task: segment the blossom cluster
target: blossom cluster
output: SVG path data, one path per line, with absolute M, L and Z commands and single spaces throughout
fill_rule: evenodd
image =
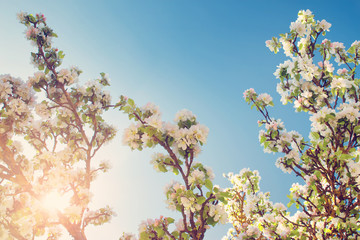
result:
M 196 122 L 196 117 L 189 111 L 185 109 L 176 114 L 175 124 L 168 122 L 161 122 L 161 114 L 158 109 L 158 107 L 152 104 L 148 104 L 142 108 L 145 117 L 144 122 L 153 129 L 151 130 L 159 133 L 157 134 L 165 135 L 171 138 L 172 147 L 178 152 L 183 154 L 190 151 L 196 156 L 200 153 L 200 146 L 206 143 L 209 130 L 207 127 Z M 132 149 L 139 149 L 143 146 L 147 146 L 151 147 L 153 143 L 151 137 L 151 132 L 141 130 L 143 125 L 139 121 L 138 125 L 132 124 L 124 132 L 123 144 L 129 145 Z
M 35 100 L 34 92 L 30 89 L 28 87 L 21 79 L 12 77 L 9 75 L 0 75 L 0 134 L 7 134 L 11 135 L 13 131 L 18 131 L 24 127 L 31 118 L 31 111 L 34 106 Z
M 201 146 L 206 143 L 209 129 L 207 127 L 198 123 L 195 115 L 190 111 L 185 109 L 178 112 L 175 117 L 175 123 L 165 122 L 161 120 L 161 114 L 159 109 L 156 105 L 149 103 L 142 107 L 137 107 L 133 100 L 122 96 L 117 106 L 123 111 L 128 114 L 130 119 L 135 119 L 136 123 L 132 123 L 124 132 L 123 139 L 123 143 L 129 146 L 133 149 L 141 150 L 145 147 L 152 147 L 159 145 L 164 149 L 166 153 L 157 153 L 153 155 L 151 162 L 156 170 L 162 172 L 172 171 L 175 174 L 181 176 L 183 183 L 175 182 L 170 183 L 165 189 L 166 201 L 168 208 L 179 212 L 183 215 L 175 224 L 175 231 L 168 231 L 168 224 L 173 223 L 175 220 L 165 222 L 162 220 L 150 220 L 140 225 L 139 235 L 139 239 L 204 239 L 205 233 L 207 229 L 219 223 L 227 223 L 227 215 L 221 202 L 225 202 L 226 193 L 219 187 L 213 185 L 214 174 L 211 168 L 205 166 L 201 163 L 193 161 L 201 151 Z M 130 235 L 124 235 L 123 239 L 129 238 Z
M 100 148 L 115 136 L 116 130 L 103 119 L 103 113 L 112 107 L 110 93 L 102 89 L 110 84 L 107 74 L 101 73 L 99 78 L 86 84 L 80 84 L 79 78 L 81 71 L 77 67 L 59 68 L 64 57 L 63 52 L 52 46 L 52 39 L 57 36 L 47 24 L 46 19 L 42 14 L 33 15 L 21 12 L 18 16 L 21 23 L 25 25 L 27 29 L 25 33 L 26 37 L 36 47 L 36 51 L 30 54 L 32 61 L 39 71 L 29 78 L 27 82 L 9 75 L 0 75 L 0 157 L 1 161 L 0 176 L 0 239 L 33 239 L 47 234 L 50 239 L 58 239 L 65 228 L 74 239 L 86 239 L 85 229 L 89 224 L 98 225 L 108 222 L 114 214 L 110 207 L 106 207 L 94 210 L 89 207 L 92 197 L 90 186 L 100 172 L 106 172 L 110 166 L 103 162 L 95 165 L 93 158 Z M 62 208 L 46 209 L 45 203 L 47 196 L 55 192 L 61 197 L 67 197 Z M 25 141 L 18 141 L 19 137 Z M 23 151 L 26 144 L 26 152 Z
M 294 183 L 290 189 L 288 208 L 293 205 L 298 209 L 295 214 L 291 214 L 282 203 L 272 204 L 268 195 L 260 192 L 258 184 L 260 178 L 257 171 L 243 170 L 237 175 L 231 174 L 227 176 L 234 186 L 227 190 L 231 195 L 226 206 L 230 221 L 233 225 L 225 239 L 359 239 L 359 196 L 360 160 L 358 147 L 360 128 L 359 99 L 360 93 L 359 86 L 360 82 L 356 73 L 356 67 L 360 62 L 360 54 L 359 41 L 355 41 L 348 50 L 343 43 L 333 42 L 327 39 L 320 40 L 321 35 L 325 36 L 332 25 L 324 20 L 316 21 L 310 10 L 299 12 L 297 20 L 290 25 L 290 32 L 266 41 L 266 46 L 272 51 L 276 53 L 282 48 L 288 60 L 278 66 L 274 74 L 279 81 L 277 88 L 283 104 L 292 103 L 296 111 L 309 113 L 311 128 L 308 142 L 296 131 L 287 132 L 282 121 L 270 117 L 267 106 L 272 106 L 271 97 L 265 94 L 257 94 L 254 89 L 249 89 L 244 92 L 244 97 L 247 103 L 254 107 L 263 115 L 264 119 L 259 121 L 259 126 L 265 125 L 265 129 L 260 131 L 259 138 L 265 152 L 277 152 L 283 155 L 276 160 L 276 165 L 286 173 L 293 173 L 302 179 L 302 183 Z M 322 59 L 317 64 L 314 59 Z

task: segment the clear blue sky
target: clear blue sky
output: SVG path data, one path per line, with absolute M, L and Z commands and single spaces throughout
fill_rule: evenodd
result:
M 270 191 L 274 202 L 282 201 L 287 203 L 286 195 L 290 186 L 297 179 L 284 173 L 274 166 L 276 156 L 264 153 L 258 142 L 258 129 L 256 121 L 261 118 L 258 112 L 249 108 L 242 98 L 242 92 L 251 87 L 260 92 L 268 92 L 274 97 L 275 107 L 271 111 L 272 116 L 283 119 L 288 130 L 297 130 L 307 137 L 309 128 L 308 116 L 294 112 L 292 106 L 282 106 L 275 91 L 276 81 L 273 75 L 277 65 L 285 60 L 282 53 L 274 55 L 265 46 L 265 41 L 289 30 L 290 22 L 296 20 L 298 10 L 310 9 L 318 20 L 325 19 L 333 25 L 327 39 L 344 42 L 347 47 L 355 40 L 359 40 L 360 27 L 358 15 L 360 8 L 360 1 L 294 1 L 188 0 L 76 1 L 72 0 L 58 1 L 10 1 L 0 0 L 0 54 L 0 74 L 8 73 L 26 79 L 36 71 L 30 63 L 30 52 L 33 48 L 24 37 L 24 27 L 16 21 L 16 12 L 45 13 L 49 24 L 59 36 L 54 44 L 66 54 L 63 66 L 77 65 L 84 71 L 82 82 L 97 77 L 101 71 L 110 75 L 112 85 L 110 90 L 115 100 L 121 94 L 131 97 L 140 105 L 152 102 L 160 106 L 165 120 L 172 120 L 177 111 L 186 108 L 194 112 L 199 121 L 210 128 L 209 140 L 198 160 L 213 168 L 216 175 L 215 183 L 223 187 L 229 186 L 222 173 L 237 172 L 246 167 L 259 170 L 262 177 L 261 187 L 263 191 Z M 113 166 L 110 173 L 100 177 L 94 188 L 94 204 L 110 204 L 118 214 L 109 224 L 88 231 L 89 239 L 118 239 L 123 231 L 136 232 L 139 223 L 143 220 L 161 216 L 178 216 L 165 207 L 163 188 L 174 176 L 155 172 L 149 162 L 154 149 L 138 152 L 132 152 L 120 142 L 123 130 L 130 122 L 124 114 L 117 112 L 107 115 L 110 122 L 116 125 L 119 131 L 118 137 L 100 153 L 99 158 L 109 159 Z M 229 226 L 220 226 L 208 232 L 205 239 L 220 240 Z

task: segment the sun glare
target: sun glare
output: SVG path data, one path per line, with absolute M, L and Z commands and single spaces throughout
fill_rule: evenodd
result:
M 56 190 L 52 191 L 45 196 L 44 197 L 41 202 L 42 202 L 44 208 L 50 212 L 54 212 L 58 211 L 63 212 L 64 209 L 70 205 L 70 196 L 67 194 L 62 195 L 56 191 L 54 191 Z

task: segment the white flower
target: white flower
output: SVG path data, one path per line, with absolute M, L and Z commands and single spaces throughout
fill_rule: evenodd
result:
M 224 207 L 219 204 L 217 205 L 209 204 L 209 216 L 214 217 L 215 222 L 216 221 L 220 221 L 221 224 L 225 224 L 227 221 L 227 214 L 224 208 Z
M 318 75 L 318 67 L 315 66 L 315 64 L 313 64 L 313 60 L 307 56 L 303 57 L 299 57 L 297 58 L 299 66 L 298 64 L 298 66 L 301 71 L 301 76 L 307 81 L 312 81 L 314 77 Z
M 135 237 L 136 236 L 130 233 L 123 233 L 123 236 L 119 239 L 122 240 L 137 240 L 137 238 Z
M 293 149 L 285 156 L 290 159 L 294 159 L 295 162 L 298 163 L 300 162 L 300 157 L 299 152 L 294 149 Z
M 192 184 L 197 183 L 201 183 L 205 181 L 205 174 L 204 172 L 199 170 L 200 169 L 194 169 L 196 170 L 192 171 L 189 177 L 189 183 Z
M 358 177 L 360 174 L 360 163 L 358 162 L 350 161 L 348 164 L 349 169 L 349 173 L 350 173 L 352 177 Z
M 191 120 L 189 121 L 194 121 L 196 118 L 196 116 L 190 111 L 186 109 L 182 109 L 184 110 L 179 111 L 176 115 L 174 120 L 175 122 L 184 121 Z
M 181 217 L 175 224 L 176 227 L 178 231 L 184 231 L 185 230 L 184 221 Z
M 159 165 L 159 164 L 163 164 L 160 162 L 163 162 L 166 157 L 164 154 L 160 153 L 156 153 L 152 156 L 152 160 L 149 162 L 154 165 L 153 166 L 156 171 L 160 172 Z
M 351 45 L 351 47 L 355 46 L 360 47 L 360 41 L 358 40 L 354 41 Z
M 276 232 L 280 234 L 280 236 L 285 238 L 290 232 L 290 229 L 282 223 L 279 223 L 277 227 Z
M 209 130 L 210 129 L 205 126 L 200 124 L 195 124 L 197 125 L 192 125 L 189 130 L 189 135 L 192 135 L 194 138 L 202 143 L 206 143 L 207 138 Z M 193 142 L 194 144 L 197 142 Z
M 344 48 L 345 50 L 345 47 L 343 43 L 337 42 L 332 42 L 330 45 L 330 53 L 333 54 L 334 54 L 339 51 L 340 53 Z M 339 59 L 335 60 L 338 62 L 339 62 Z M 339 57 L 338 55 L 337 57 Z
M 265 42 L 266 46 L 267 47 L 268 47 L 270 51 L 275 52 L 277 45 L 277 43 L 275 39 L 274 38 L 270 40 L 268 40 Z
M 286 165 L 284 163 L 284 158 L 282 157 L 280 157 L 276 160 L 275 165 L 276 167 L 281 169 L 284 173 L 289 173 L 289 175 L 292 171 L 290 167 L 286 167 Z
M 308 9 L 306 10 L 300 10 L 298 13 L 298 21 L 305 22 L 308 18 L 313 17 L 312 12 Z
M 215 175 L 213 171 L 210 167 L 204 166 L 205 170 L 206 170 L 206 174 L 207 174 L 209 179 L 212 180 L 215 178 Z
M 308 37 L 303 37 L 305 38 L 301 38 L 298 42 L 297 44 L 301 54 L 305 55 L 309 44 L 310 44 L 310 38 Z
M 190 200 L 189 199 L 185 197 L 181 197 L 180 200 L 185 209 L 190 209 L 192 204 Z
M 40 80 L 45 78 L 45 76 L 44 72 L 36 72 L 34 75 L 34 77 L 29 77 L 29 82 L 31 85 L 35 85 L 34 84 L 39 82 Z
M 319 27 L 320 28 L 324 31 L 330 31 L 331 24 L 326 21 L 327 20 L 323 20 L 317 23 Z
M 349 71 L 345 68 L 341 69 L 338 69 L 337 72 L 338 75 L 342 75 L 347 73 Z
M 26 31 L 25 34 L 27 38 L 27 39 L 34 38 L 40 33 L 40 30 L 39 29 L 32 26 L 29 26 Z
M 259 236 L 260 230 L 255 226 L 252 225 L 248 226 L 248 227 L 246 231 L 246 235 L 248 236 L 251 236 L 257 238 Z
M 292 22 L 290 26 L 290 30 L 293 31 L 294 31 L 301 37 L 305 35 L 306 31 L 305 25 L 300 22 Z
M 178 125 L 173 124 L 168 122 L 167 122 L 162 125 L 163 126 L 161 130 L 162 132 L 166 133 L 172 137 L 176 138 L 175 137 L 177 133 L 178 130 L 179 132 L 179 128 Z
M 139 233 L 141 233 L 146 231 L 147 225 L 145 221 L 142 221 L 140 224 L 138 229 Z
M 7 79 L 1 79 L 0 82 L 0 99 L 7 99 L 8 97 L 8 96 L 12 94 L 12 87 L 10 83 L 5 80 Z
M 25 16 L 27 16 L 27 13 L 23 12 L 19 12 L 18 14 L 17 12 L 17 17 L 20 22 L 24 22 L 25 20 Z
M 177 130 L 175 137 L 178 149 L 186 150 L 188 146 L 190 146 L 191 143 L 188 140 L 188 134 L 189 130 L 185 128 L 184 128 Z
M 294 221 L 298 221 L 299 220 L 308 218 L 308 216 L 305 212 L 299 211 L 297 211 L 293 217 Z
M 256 94 L 255 90 L 252 88 L 246 90 L 243 92 L 243 96 L 245 100 L 247 97 L 251 97 L 251 96 Z
M 326 71 L 330 72 L 333 72 L 334 70 L 334 68 L 332 64 L 327 60 L 326 61 L 325 60 L 323 64 L 323 62 L 319 62 L 318 64 L 322 69 L 323 67 Z
M 289 57 L 293 55 L 291 53 L 292 47 L 291 41 L 289 41 L 283 38 L 281 38 L 280 41 L 282 45 L 285 55 Z
M 123 144 L 128 145 L 132 148 L 135 149 L 136 149 L 140 146 L 139 142 L 140 138 L 140 136 L 138 133 L 138 126 L 131 124 L 128 128 L 124 130 L 123 139 Z
M 256 100 L 258 101 L 262 101 L 265 105 L 269 105 L 273 99 L 272 98 L 269 94 L 265 93 L 261 93 L 263 94 L 259 94 Z
M 283 203 L 276 203 L 274 204 L 274 208 L 275 208 L 281 211 L 286 211 L 287 208 L 286 207 Z
M 41 118 L 46 119 L 50 118 L 51 116 L 51 112 L 48 107 L 47 104 L 48 103 L 40 103 L 35 106 L 35 110 L 36 112 Z
M 334 78 L 331 83 L 331 88 L 333 89 L 350 88 L 353 86 L 352 82 L 344 78 L 338 77 L 340 78 Z
M 148 103 L 140 109 L 144 112 L 148 111 L 152 113 L 154 115 L 159 115 L 160 117 L 161 113 L 158 106 L 153 103 L 149 103 L 151 102 Z
M 66 69 L 61 69 L 58 74 L 58 81 L 64 84 L 66 83 L 69 84 L 73 83 L 74 80 L 72 75 L 71 74 L 70 70 Z
M 341 104 L 343 105 L 342 110 L 338 113 L 337 117 L 338 119 L 346 117 L 350 122 L 355 122 L 355 120 L 359 119 L 360 115 L 359 109 L 357 108 L 353 108 L 355 107 L 348 104 Z
M 151 126 L 157 129 L 161 129 L 162 127 L 162 125 L 161 116 L 157 114 L 156 115 L 152 115 L 149 117 L 143 120 Z

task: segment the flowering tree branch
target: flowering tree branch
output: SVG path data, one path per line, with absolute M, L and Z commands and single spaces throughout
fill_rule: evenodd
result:
M 283 103 L 293 103 L 296 110 L 309 113 L 312 128 L 309 137 L 311 141 L 305 141 L 303 137 L 295 131 L 287 132 L 283 123 L 270 117 L 267 110 L 267 106 L 273 106 L 272 99 L 268 94 L 257 94 L 253 89 L 245 90 L 244 99 L 259 111 L 265 119 L 258 122 L 260 126 L 265 125 L 266 131 L 260 130 L 259 138 L 265 152 L 279 152 L 285 154 L 277 160 L 276 165 L 285 172 L 301 177 L 305 184 L 294 183 L 290 190 L 288 207 L 294 204 L 298 210 L 294 215 L 281 203 L 273 204 L 269 199 L 269 194 L 260 192 L 259 183 L 260 177 L 257 171 L 244 169 L 235 175 L 231 173 L 228 177 L 234 187 L 227 189 L 231 196 L 226 208 L 233 226 L 225 239 L 236 239 L 240 237 L 248 239 L 359 239 L 359 203 L 360 168 L 358 147 L 360 128 L 360 118 L 358 98 L 360 80 L 356 78 L 355 68 L 359 63 L 360 42 L 356 40 L 346 52 L 343 44 L 325 39 L 319 44 L 319 37 L 329 31 L 331 25 L 324 20 L 316 21 L 310 10 L 299 12 L 297 21 L 291 23 L 289 33 L 281 34 L 279 39 L 275 37 L 265 42 L 268 48 L 276 54 L 281 47 L 289 59 L 279 66 L 274 74 L 280 81 L 277 88 Z M 348 68 L 338 69 L 336 73 L 331 60 Z M 316 66 L 313 61 L 317 58 L 323 59 Z
M 219 201 L 225 202 L 226 193 L 212 183 L 213 175 L 212 170 L 195 161 L 194 160 L 200 152 L 200 146 L 205 143 L 208 132 L 206 127 L 198 123 L 195 116 L 189 110 L 182 110 L 176 115 L 175 124 L 161 121 L 161 115 L 157 106 L 150 104 L 140 108 L 136 106 L 133 100 L 126 97 L 122 96 L 116 106 L 129 115 L 129 119 L 134 119 L 137 124 L 133 124 L 124 132 L 124 143 L 128 145 L 133 149 L 141 150 L 145 147 L 152 147 L 159 145 L 165 150 L 166 154 L 160 153 L 155 154 L 151 162 L 156 170 L 163 172 L 171 171 L 175 174 L 180 174 L 184 184 L 174 182 L 166 187 L 166 194 L 168 207 L 181 213 L 182 218 L 176 223 L 176 228 L 173 232 L 168 230 L 168 225 L 176 221 L 171 218 L 150 219 L 140 225 L 139 239 L 204 239 L 206 230 L 211 226 L 215 226 L 220 220 L 223 224 L 226 220 L 226 215 Z M 135 239 L 134 235 L 125 233 L 121 239 Z

